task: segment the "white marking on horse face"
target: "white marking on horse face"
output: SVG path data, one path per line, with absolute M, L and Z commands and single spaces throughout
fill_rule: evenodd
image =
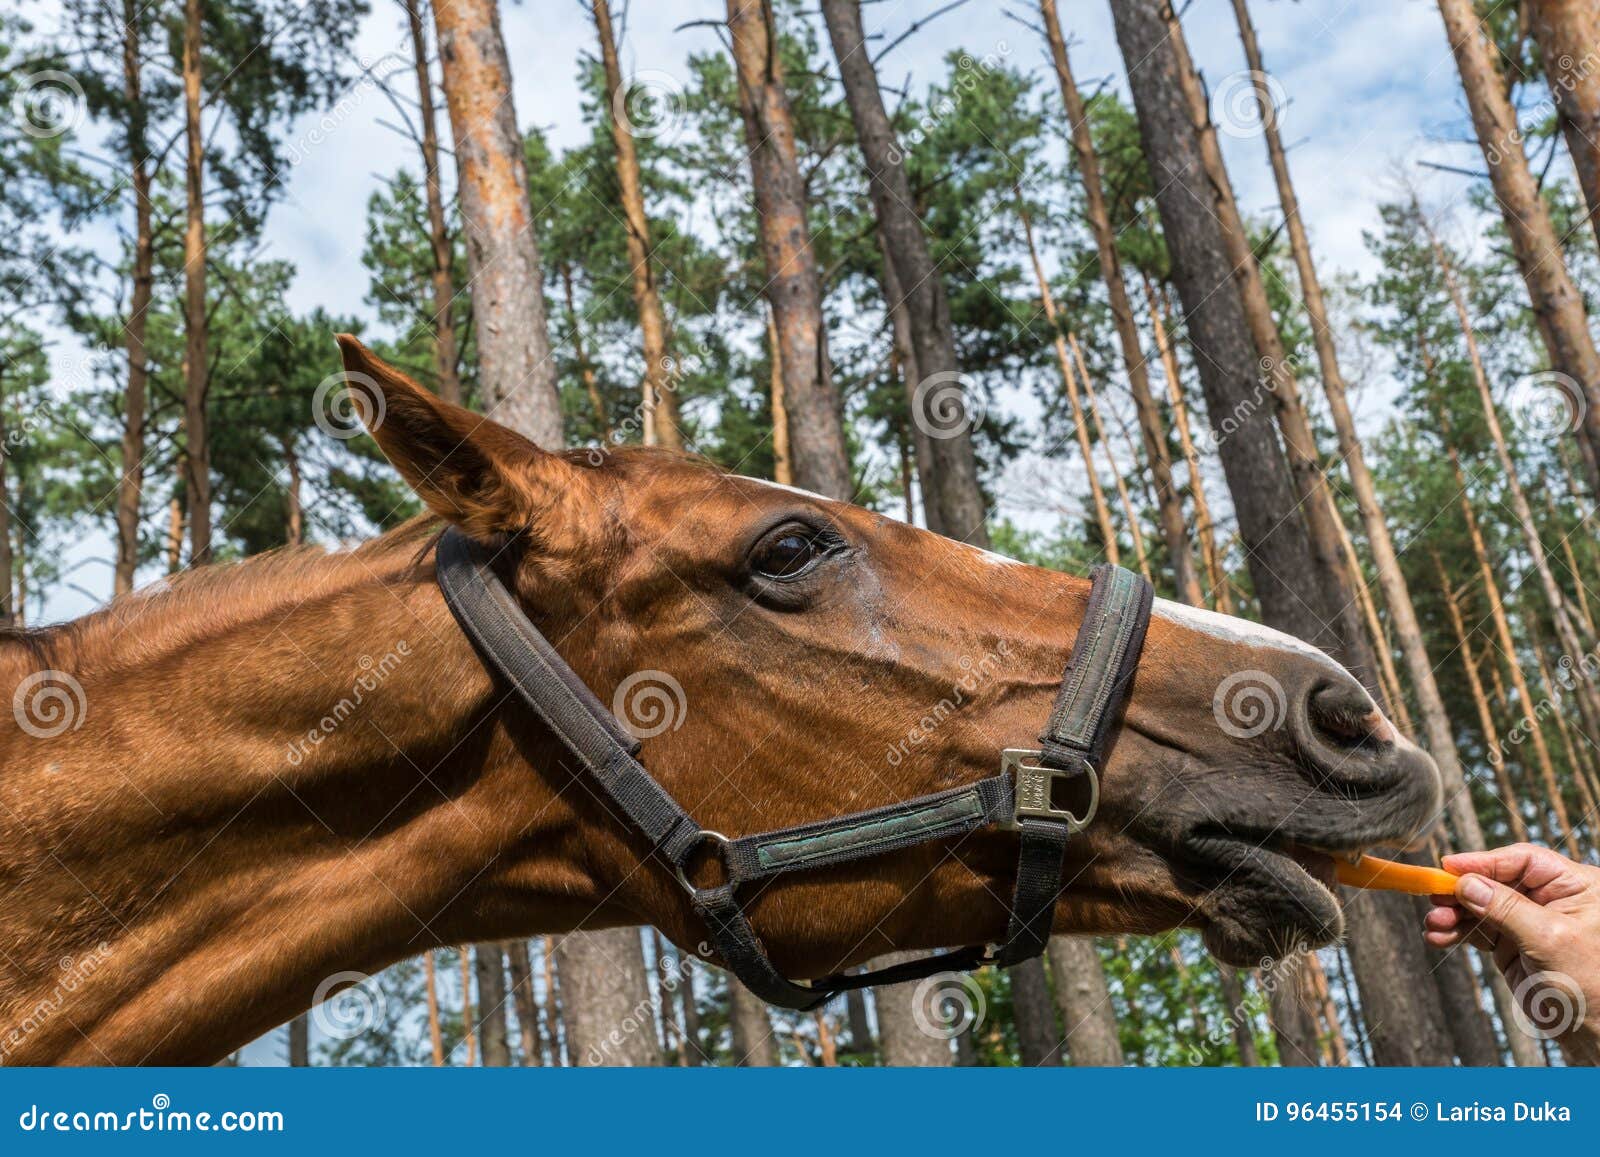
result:
M 980 561 L 991 567 L 1003 568 L 1024 566 L 1028 565 L 1020 560 L 999 554 L 989 550 L 973 546 L 969 544 L 956 542 L 955 545 L 972 554 Z
M 1157 597 L 1154 606 L 1154 614 L 1180 625 L 1228 642 L 1291 652 L 1318 660 L 1336 670 L 1343 670 L 1336 661 L 1319 649 L 1301 639 L 1262 624 Z
M 826 503 L 835 501 L 817 493 L 790 485 L 762 479 L 752 478 L 745 476 L 738 476 L 743 480 L 762 486 L 783 491 L 816 501 Z

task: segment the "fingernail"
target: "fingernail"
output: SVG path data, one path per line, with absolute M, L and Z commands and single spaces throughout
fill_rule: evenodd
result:
M 1470 907 L 1479 911 L 1485 910 L 1493 899 L 1494 890 L 1489 881 L 1477 875 L 1468 875 L 1463 878 L 1458 886 L 1458 896 Z

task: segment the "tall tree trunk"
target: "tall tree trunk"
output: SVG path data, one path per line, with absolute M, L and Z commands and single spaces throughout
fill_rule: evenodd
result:
M 10 455 L 0 452 L 0 626 L 10 627 L 21 623 L 20 602 L 16 600 L 14 577 L 16 563 L 12 548 L 12 509 L 8 475 Z M 8 444 L 5 414 L 5 365 L 0 362 L 0 448 Z
M 777 1042 L 765 1003 L 746 989 L 743 984 L 730 974 L 728 978 L 731 1046 L 734 1065 L 741 1067 L 777 1067 L 780 1062 Z
M 1513 513 L 1551 613 L 1560 646 L 1571 656 L 1581 656 L 1593 643 L 1582 636 L 1556 580 L 1517 469 L 1501 427 L 1466 299 L 1450 258 L 1417 205 L 1416 210 L 1444 279 L 1462 330 L 1483 415 L 1499 462 Z M 1600 725 L 1600 695 L 1591 683 L 1579 682 L 1575 695 L 1591 720 Z
M 1588 208 L 1590 221 L 1600 239 L 1600 10 L 1589 0 L 1527 0 L 1522 10 L 1531 24 L 1565 140 Z
M 599 389 L 597 377 L 593 364 L 588 355 L 583 338 L 581 320 L 576 309 L 571 266 L 563 262 L 558 267 L 575 357 L 579 370 L 579 374 L 595 417 L 596 427 L 603 441 L 610 442 L 612 434 L 606 403 Z
M 1483 735 L 1488 760 L 1495 775 L 1501 801 L 1507 817 L 1513 839 L 1517 842 L 1528 842 L 1529 835 L 1522 809 L 1520 796 L 1511 777 L 1508 762 L 1502 749 L 1499 732 L 1479 675 L 1472 645 L 1460 610 L 1459 599 L 1437 554 L 1430 551 L 1443 594 L 1446 610 L 1463 664 Z
M 1323 1027 L 1322 1037 L 1325 1043 L 1327 1064 L 1338 1067 L 1346 1067 L 1349 1063 L 1349 1052 L 1343 1038 L 1343 1032 L 1326 973 L 1317 955 L 1313 954 L 1308 959 L 1308 973 L 1313 985 L 1315 1001 L 1319 1010 Z
M 1528 0 L 1522 10 L 1532 27 L 1537 42 L 1562 132 L 1589 209 L 1589 222 L 1600 239 L 1600 12 L 1590 0 Z
M 1120 565 L 1120 550 L 1116 532 L 1094 462 L 1089 428 L 1065 334 L 1059 326 L 1055 302 L 1034 242 L 1030 217 L 1017 189 L 1017 208 L 1040 294 L 1043 313 L 1052 332 L 1053 344 L 1069 403 L 1074 435 L 1077 441 L 1089 485 L 1092 506 L 1107 560 L 1114 565 Z
M 532 964 L 528 941 L 517 939 L 506 942 L 512 1001 L 518 1023 L 522 1060 L 525 1066 L 538 1067 L 544 1063 L 536 993 L 534 988 Z
M 1546 802 L 1555 817 L 1560 836 L 1569 854 L 1575 859 L 1580 855 L 1562 797 L 1541 721 L 1535 711 L 1536 700 L 1531 695 L 1494 572 L 1454 447 L 1450 445 L 1448 452 L 1457 482 L 1459 501 L 1484 588 L 1496 634 L 1496 641 L 1505 659 L 1517 697 L 1516 710 L 1522 713 L 1527 722 L 1527 735 L 1534 748 L 1535 759 L 1545 790 Z
M 435 99 L 428 59 L 427 38 L 418 0 L 403 0 L 411 33 L 418 90 L 418 105 L 422 132 L 421 145 L 429 226 L 435 371 L 440 398 L 453 404 L 462 404 L 462 390 L 457 361 L 458 356 L 454 317 L 453 253 L 447 227 L 440 171 Z
M 1397 553 L 1353 419 L 1322 290 L 1277 123 L 1277 114 L 1246 0 L 1232 0 L 1248 66 L 1253 73 L 1269 155 L 1323 383 L 1343 460 L 1346 464 L 1378 578 L 1415 694 L 1428 747 L 1439 766 L 1452 826 L 1462 849 L 1483 848 L 1482 834 L 1472 807 L 1451 725 Z M 1373 636 L 1374 647 L 1382 648 L 1381 636 Z
M 1200 138 L 1179 75 L 1183 65 L 1169 30 L 1167 0 L 1126 0 L 1113 6 L 1119 42 L 1129 67 L 1129 77 L 1186 323 L 1208 408 L 1220 433 L 1218 452 L 1232 494 L 1258 600 L 1268 623 L 1311 641 L 1337 647 L 1318 611 L 1323 600 L 1308 588 L 1307 578 L 1318 573 L 1302 519 L 1288 515 L 1298 504 L 1271 415 L 1262 409 L 1257 380 L 1257 358 L 1215 211 L 1217 197 L 1201 155 Z
M 464 944 L 458 947 L 459 959 L 460 982 L 462 987 L 462 1020 L 466 1067 L 473 1067 L 477 1060 L 477 1037 L 473 995 L 473 972 L 470 946 Z
M 1149 581 L 1151 575 L 1143 533 L 1137 511 L 1132 502 L 1124 477 L 1124 471 L 1120 469 L 1112 452 L 1100 410 L 1098 398 L 1079 342 L 1075 333 L 1068 333 L 1068 339 L 1095 437 L 1100 444 L 1110 470 L 1134 549 L 1137 568 L 1143 577 Z M 1130 469 L 1138 471 L 1138 461 L 1135 455 Z
M 645 442 L 673 450 L 683 449 L 675 382 L 672 377 L 665 316 L 654 271 L 649 222 L 644 203 L 641 173 L 631 127 L 616 110 L 626 97 L 607 0 L 593 0 L 592 9 L 601 47 L 601 57 L 606 80 L 605 116 L 609 124 L 616 152 L 616 165 L 634 300 L 639 319 L 644 359 L 642 410 Z
M 185 171 L 186 222 L 184 244 L 185 295 L 184 300 L 185 349 L 184 378 L 185 489 L 191 541 L 190 565 L 201 565 L 210 560 L 212 494 L 206 401 L 209 379 L 206 285 L 206 241 L 204 217 L 204 146 L 202 122 L 202 0 L 185 0 L 182 58 L 186 148 Z
M 1116 1015 L 1100 958 L 1091 938 L 1073 936 L 1052 936 L 1047 947 L 1047 955 L 1054 982 L 1054 994 L 1060 1013 L 1070 1064 L 1079 1067 L 1121 1066 L 1124 1059 L 1117 1028 Z
M 924 525 L 936 533 L 944 533 L 938 504 L 929 500 L 927 479 L 937 472 L 932 449 L 933 440 L 922 424 L 910 419 L 917 405 L 915 395 L 920 378 L 911 332 L 908 308 L 880 226 L 876 233 L 882 258 L 881 273 L 887 312 L 890 320 L 897 366 L 906 398 L 909 436 L 914 453 L 918 484 L 921 491 Z
M 859 0 L 821 0 L 821 9 L 840 70 L 840 76 L 868 173 L 870 194 L 883 245 L 903 293 L 918 375 L 911 418 L 929 427 L 934 471 L 922 478 L 925 502 L 938 508 L 940 525 L 946 535 L 987 547 L 986 512 L 972 440 L 972 403 L 966 399 L 943 280 L 933 261 L 885 105 L 863 29 Z M 962 417 L 953 422 L 946 419 L 958 409 Z
M 1546 699 L 1554 708 L 1550 713 L 1554 719 L 1578 800 L 1578 806 L 1582 824 L 1588 830 L 1588 842 L 1591 849 L 1596 847 L 1596 829 L 1600 814 L 1600 807 L 1586 780 L 1569 725 L 1562 707 L 1560 690 L 1552 677 L 1545 659 L 1543 646 L 1535 635 L 1533 651 L 1540 678 L 1541 688 Z
M 1197 114 L 1194 90 L 1198 87 L 1166 0 L 1124 0 L 1113 7 L 1118 39 L 1124 57 L 1174 273 L 1214 427 L 1223 433 L 1218 449 L 1233 498 L 1257 596 L 1267 623 L 1309 641 L 1334 645 L 1352 641 L 1329 636 L 1323 624 L 1336 621 L 1338 608 L 1326 585 L 1308 586 L 1313 576 L 1323 575 L 1303 521 L 1294 516 L 1298 491 L 1283 461 L 1271 415 L 1261 412 L 1255 343 L 1234 270 L 1222 181 L 1216 180 L 1205 156 L 1206 122 Z M 1364 897 L 1365 920 L 1352 921 L 1352 936 L 1362 940 L 1365 922 L 1380 925 L 1359 958 L 1363 993 L 1386 986 L 1388 1025 L 1380 1059 L 1449 1064 L 1452 1055 L 1432 988 L 1392 985 L 1396 968 L 1425 972 L 1427 965 L 1404 897 Z M 1245 270 L 1259 282 L 1259 273 L 1249 252 Z M 1336 544 L 1331 556 L 1342 570 L 1341 552 Z M 1408 1039 L 1424 1047 L 1400 1047 Z
M 514 111 L 511 81 L 496 0 L 451 0 L 433 5 L 445 96 L 451 124 L 471 287 L 483 402 L 487 414 L 550 450 L 564 444 L 561 404 L 549 341 L 539 250 L 531 218 L 523 138 Z
M 309 1054 L 309 1014 L 303 1013 L 289 1022 L 287 1037 L 287 1059 L 290 1067 L 308 1067 L 310 1063 Z
M 951 1039 L 937 1032 L 930 1032 L 928 1027 L 939 1028 L 938 1024 L 929 1016 L 931 996 L 921 982 L 878 987 L 873 990 L 879 1033 L 879 1044 L 884 1065 L 902 1067 L 945 1067 L 954 1065 Z M 917 953 L 890 953 L 872 963 L 876 965 L 890 965 L 913 958 Z M 917 1010 L 918 992 L 923 994 L 922 1012 Z M 976 1026 L 962 1026 L 964 1031 Z M 935 1004 L 931 1011 L 940 1011 Z
M 1222 613 L 1233 614 L 1232 596 L 1224 561 L 1217 547 L 1215 525 L 1207 499 L 1198 453 L 1192 438 L 1182 380 L 1176 354 L 1169 339 L 1170 305 L 1164 288 L 1157 294 L 1148 275 L 1144 275 L 1143 283 L 1147 305 L 1166 382 L 1167 397 L 1188 473 L 1195 518 L 1195 534 L 1200 543 L 1203 562 L 1211 590 L 1212 605 Z
M 1318 1067 L 1321 1063 L 1321 1053 L 1316 1015 L 1311 1004 L 1304 970 L 1307 953 L 1298 958 L 1278 960 L 1272 969 L 1262 968 L 1263 983 L 1267 990 L 1270 1019 L 1279 1056 L 1279 1064 L 1286 1067 Z
M 181 568 L 181 560 L 186 521 L 183 500 L 181 494 L 174 494 L 168 501 L 168 525 L 165 543 L 167 574 L 176 574 Z
M 849 1030 L 849 1050 L 863 1058 L 871 1058 L 876 1048 L 867 1011 L 867 994 L 861 990 L 853 989 L 846 993 L 846 1020 Z
M 809 235 L 804 185 L 799 169 L 794 132 L 769 0 L 727 0 L 728 25 L 750 160 L 760 236 L 767 276 L 765 290 L 777 324 L 791 455 L 796 485 L 848 502 L 854 493 L 840 412 L 827 351 L 821 280 Z
M 1394 665 L 1391 644 L 1379 616 L 1377 606 L 1359 563 L 1359 557 L 1343 519 L 1338 519 L 1345 556 L 1352 562 L 1350 581 L 1357 596 L 1368 633 L 1374 644 L 1385 702 L 1398 729 L 1409 739 L 1415 740 L 1416 735 L 1398 672 Z
M 430 949 L 423 954 L 425 973 L 425 991 L 427 1015 L 432 1064 L 437 1068 L 445 1063 L 438 994 L 437 973 L 437 964 L 434 951 Z
M 1169 4 L 1166 16 L 1177 61 L 1176 75 L 1188 104 L 1202 163 L 1212 186 L 1217 219 L 1245 318 L 1278 419 L 1294 485 L 1301 503 L 1308 540 L 1321 577 L 1323 621 L 1331 627 L 1338 648 L 1334 652 L 1369 688 L 1376 689 L 1376 662 L 1349 579 L 1351 562 L 1344 555 L 1338 525 L 1338 511 L 1322 470 L 1318 448 L 1298 387 L 1292 361 L 1284 347 L 1246 227 L 1236 201 L 1198 74 L 1190 57 L 1182 27 Z
M 127 388 L 124 396 L 120 470 L 116 501 L 117 548 L 114 575 L 114 595 L 126 594 L 133 589 L 139 554 L 138 534 L 144 473 L 145 433 L 149 368 L 146 344 L 148 313 L 153 298 L 154 260 L 150 170 L 148 157 L 147 114 L 143 99 L 140 13 L 137 0 L 123 0 L 123 61 L 124 95 L 128 106 L 126 136 L 130 185 L 134 202 L 134 254 L 128 316 L 124 326 L 128 372 Z
M 684 1048 L 681 1063 L 686 1066 L 699 1066 L 705 1064 L 708 1054 L 702 1039 L 700 1018 L 696 990 L 696 980 L 700 969 L 680 952 L 676 958 L 681 975 L 679 994 L 684 1037 Z
M 556 955 L 554 937 L 546 935 L 542 940 L 541 957 L 544 975 L 544 1016 L 550 1043 L 552 1067 L 573 1063 L 570 1050 L 563 1061 L 563 1043 L 566 1039 L 565 1026 L 559 998 Z
M 569 1063 L 574 1066 L 660 1066 L 661 1050 L 655 1028 L 647 965 L 638 928 L 617 928 L 600 931 L 567 934 L 561 938 L 556 951 L 559 962 L 562 1000 Z
M 1043 958 L 1034 958 L 1008 969 L 1011 986 L 1013 1016 L 1018 1039 L 1021 1064 L 1027 1067 L 1049 1067 L 1063 1065 L 1064 1042 L 1056 1022 L 1056 1009 L 1053 1003 Z
M 794 479 L 788 429 L 788 415 L 784 397 L 781 355 L 775 319 L 770 306 L 767 312 L 767 333 L 770 368 L 769 408 L 771 412 L 773 435 L 773 464 L 774 480 L 785 485 L 793 485 Z
M 303 545 L 304 538 L 302 487 L 303 483 L 301 462 L 292 437 L 287 435 L 280 441 L 287 474 L 285 500 L 285 545 L 292 547 Z
M 1197 607 L 1204 603 L 1188 539 L 1188 530 L 1172 475 L 1170 455 L 1149 379 L 1147 365 L 1115 242 L 1115 235 L 1105 201 L 1101 174 L 1083 99 L 1077 88 L 1057 14 L 1055 0 L 1040 0 L 1040 11 L 1068 120 L 1079 174 L 1085 193 L 1085 211 L 1096 240 L 1099 262 L 1108 297 L 1156 491 L 1158 511 L 1179 598 Z
M 1517 116 L 1500 81 L 1491 40 L 1480 23 L 1473 0 L 1437 0 L 1495 194 L 1553 369 L 1569 378 L 1572 388 L 1584 394 L 1582 429 L 1590 452 L 1585 458 L 1591 492 L 1600 499 L 1600 478 L 1595 475 L 1595 462 L 1600 453 L 1600 360 L 1579 293 L 1571 278 L 1553 224 L 1524 151 Z M 1596 47 L 1592 40 L 1583 50 L 1591 59 Z M 1593 17 L 1592 5 L 1572 3 L 1571 8 L 1586 7 Z
M 1221 991 L 1240 1064 L 1247 1067 L 1259 1066 L 1260 1062 L 1252 1020 L 1249 1011 L 1244 984 L 1241 974 L 1231 967 L 1218 964 Z

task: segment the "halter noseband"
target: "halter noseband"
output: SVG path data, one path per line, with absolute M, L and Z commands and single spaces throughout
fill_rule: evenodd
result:
M 814 1009 L 841 991 L 994 964 L 1008 967 L 1043 953 L 1062 886 L 1067 839 L 1092 821 L 1098 804 L 1098 769 L 1139 660 L 1154 597 L 1149 582 L 1118 566 L 1095 567 L 1089 604 L 1038 749 L 1006 749 L 999 773 L 972 784 L 845 816 L 734 839 L 700 827 L 636 758 L 640 747 L 534 626 L 493 571 L 487 551 L 455 528 L 448 528 L 436 546 L 437 579 L 449 608 L 488 666 L 505 679 L 579 761 L 597 786 L 670 866 L 703 920 L 720 959 L 754 994 L 772 1005 L 797 1010 Z M 990 824 L 1019 832 L 1019 857 L 1009 927 L 1003 943 L 960 948 L 870 971 L 796 982 L 777 972 L 735 896 L 739 885 L 791 872 L 834 865 L 967 833 Z M 709 842 L 720 851 L 724 881 L 704 889 L 691 882 L 689 867 L 697 851 Z M 1057 795 L 1058 785 L 1077 790 Z

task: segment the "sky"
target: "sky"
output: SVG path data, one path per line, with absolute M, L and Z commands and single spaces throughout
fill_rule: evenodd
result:
M 1424 180 L 1435 200 L 1458 199 L 1467 182 L 1417 169 L 1419 159 L 1477 167 L 1455 70 L 1435 4 L 1428 0 L 1254 0 L 1252 8 L 1266 65 L 1277 81 L 1283 131 L 1304 213 L 1326 280 L 1344 272 L 1371 272 L 1361 233 L 1377 224 L 1377 204 L 1396 192 L 1395 174 L 1402 169 Z M 399 167 L 417 168 L 414 145 L 383 123 L 397 118 L 386 97 L 372 84 L 355 84 L 327 111 L 303 117 L 287 131 L 295 161 L 285 178 L 285 195 L 267 220 L 262 257 L 288 259 L 298 270 L 289 298 L 296 313 L 319 307 L 370 318 L 367 272 L 360 263 L 368 197 Z M 515 112 L 521 126 L 542 128 L 557 151 L 584 139 L 577 76 L 581 60 L 595 51 L 592 18 L 581 0 L 502 0 L 502 24 L 513 76 Z M 931 20 L 887 54 L 878 66 L 886 84 L 918 89 L 942 75 L 945 55 L 956 48 L 1036 73 L 1050 92 L 1055 83 L 1040 36 L 1007 13 L 1037 18 L 1033 3 L 969 0 Z M 1259 133 L 1238 112 L 1244 62 L 1230 0 L 1192 0 L 1183 16 L 1192 51 L 1207 80 L 1233 180 L 1247 215 L 1276 218 L 1276 196 Z M 716 30 L 690 22 L 717 19 L 725 7 L 719 0 L 636 0 L 621 20 L 622 0 L 612 0 L 618 12 L 624 70 L 670 92 L 685 79 L 688 54 L 718 49 Z M 1127 92 L 1106 0 L 1062 0 L 1059 6 L 1080 86 Z M 404 13 L 397 0 L 375 0 L 351 48 L 357 57 L 410 94 L 410 48 Z M 88 612 L 110 587 L 110 541 L 103 533 L 87 535 L 75 548 L 75 588 L 59 590 L 45 605 L 45 622 Z M 864 9 L 869 36 L 882 33 L 881 45 L 945 7 L 944 0 L 878 0 Z M 57 327 L 36 319 L 57 342 L 53 354 L 62 381 L 82 380 L 84 350 Z M 25 10 L 43 31 L 60 25 L 58 0 L 26 0 Z M 1369 427 L 1383 418 L 1382 390 L 1357 391 L 1358 418 Z M 111 222 L 100 222 L 77 241 L 107 249 L 114 244 Z

